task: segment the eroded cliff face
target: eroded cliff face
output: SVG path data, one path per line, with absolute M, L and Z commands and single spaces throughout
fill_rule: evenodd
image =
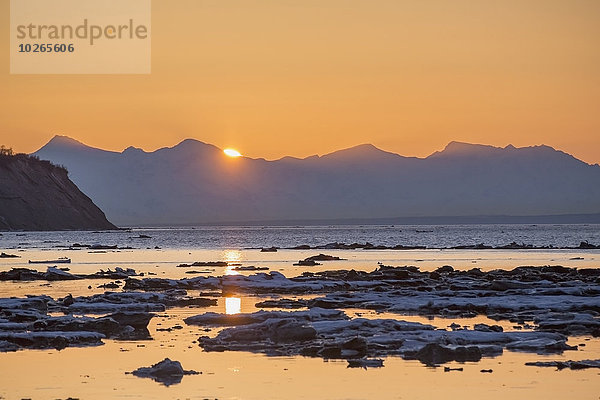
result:
M 116 229 L 114 225 L 107 220 L 105 214 L 70 180 L 66 169 L 24 154 L 16 155 L 0 155 L 0 230 L 81 230 Z

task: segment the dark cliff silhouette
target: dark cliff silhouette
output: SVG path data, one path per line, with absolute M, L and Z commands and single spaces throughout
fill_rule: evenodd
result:
M 106 218 L 104 214 L 68 177 L 67 170 L 63 167 L 55 165 L 47 161 L 23 154 L 13 155 L 11 151 L 4 149 L 0 154 L 0 230 L 78 230 L 117 229 Z

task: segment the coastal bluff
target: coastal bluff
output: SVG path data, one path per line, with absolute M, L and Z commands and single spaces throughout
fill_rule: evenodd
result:
M 67 170 L 63 167 L 55 165 L 47 161 L 40 160 L 36 157 L 23 154 L 13 155 L 11 150 L 3 148 L 0 154 L 0 231 L 15 230 L 85 230 L 116 229 L 116 226 L 109 222 L 103 212 L 69 179 Z

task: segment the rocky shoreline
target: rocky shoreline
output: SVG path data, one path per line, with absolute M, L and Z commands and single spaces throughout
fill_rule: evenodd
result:
M 62 348 L 70 346 L 101 345 L 103 340 L 150 340 L 152 335 L 147 326 L 156 312 L 163 312 L 174 307 L 208 307 L 217 305 L 218 297 L 233 294 L 262 297 L 256 302 L 257 312 L 230 315 L 210 312 L 187 317 L 183 321 L 190 327 L 199 326 L 197 344 L 205 351 L 250 351 L 269 355 L 304 356 L 347 360 L 350 367 L 382 367 L 385 357 L 394 355 L 430 366 L 442 365 L 451 361 L 478 361 L 483 357 L 495 357 L 506 350 L 542 354 L 560 354 L 566 351 L 576 351 L 579 347 L 568 343 L 571 337 L 600 337 L 600 269 L 579 269 L 560 266 L 528 267 L 484 272 L 477 268 L 461 271 L 445 265 L 432 272 L 421 271 L 416 267 L 394 267 L 382 265 L 372 271 L 338 270 L 304 273 L 291 279 L 275 271 L 241 275 L 207 276 L 179 279 L 144 277 L 132 270 L 118 269 L 77 276 L 50 266 L 45 273 L 22 268 L 0 273 L 0 280 L 20 281 L 41 280 L 79 280 L 84 286 L 91 279 L 119 279 L 123 290 L 87 296 L 55 298 L 44 296 L 0 299 L 0 351 L 12 351 L 31 348 Z M 402 317 L 411 315 L 447 319 L 449 328 L 440 328 L 425 323 L 404 321 Z M 479 317 L 502 322 L 504 326 L 480 323 L 464 326 L 452 323 L 453 319 Z M 353 317 L 347 312 L 357 310 L 385 312 L 387 318 L 369 318 Z M 189 291 L 199 291 L 203 296 L 189 295 Z M 213 335 L 200 334 L 205 330 L 213 331 Z
M 582 240 L 578 246 L 556 246 L 551 244 L 539 245 L 520 243 L 514 241 L 505 245 L 495 246 L 479 243 L 442 247 L 419 245 L 396 244 L 392 246 L 388 245 L 374 244 L 369 242 L 361 243 L 346 243 L 334 242 L 321 245 L 312 245 L 305 244 L 292 247 L 281 248 L 288 250 L 548 250 L 552 249 L 557 250 L 585 250 L 600 249 L 600 245 L 596 245 Z M 266 248 L 258 248 L 261 252 L 275 252 L 280 248 L 274 246 Z

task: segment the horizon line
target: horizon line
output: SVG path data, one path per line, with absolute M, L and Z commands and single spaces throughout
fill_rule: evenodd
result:
M 197 222 L 166 224 L 119 224 L 120 229 L 134 228 L 203 227 L 225 227 L 264 226 L 275 227 L 279 226 L 288 227 L 299 226 L 362 225 L 382 225 L 386 226 L 395 225 L 403 226 L 420 225 L 525 225 L 533 224 L 550 225 L 571 225 L 600 224 L 600 212 L 595 213 L 553 214 L 525 215 L 483 215 L 461 216 L 418 216 L 396 217 L 360 218 L 316 219 L 293 219 L 259 220 L 211 222 Z

